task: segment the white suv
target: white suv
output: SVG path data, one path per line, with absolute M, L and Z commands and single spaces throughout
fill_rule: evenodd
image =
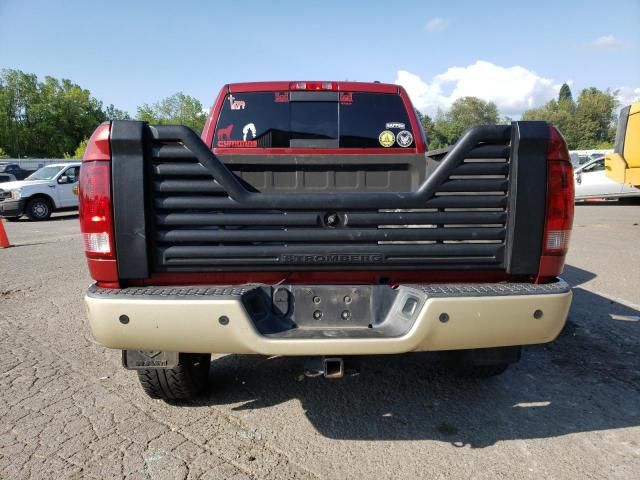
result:
M 25 214 L 30 220 L 45 220 L 49 218 L 53 211 L 72 209 L 78 209 L 78 198 L 75 189 L 79 176 L 81 163 L 52 164 L 42 167 L 24 180 L 4 183 L 0 184 L 0 215 L 10 219 L 16 219 Z

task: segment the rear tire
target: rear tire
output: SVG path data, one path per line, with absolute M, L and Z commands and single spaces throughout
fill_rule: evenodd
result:
M 152 398 L 172 402 L 192 399 L 204 390 L 208 383 L 208 377 L 211 358 L 211 354 L 179 353 L 179 364 L 173 369 L 145 369 L 137 371 L 140 384 L 147 395 Z
M 38 197 L 36 198 L 30 199 L 27 203 L 25 210 L 25 213 L 30 220 L 35 221 L 40 221 L 49 219 L 52 213 L 53 209 L 51 201 L 45 198 Z
M 501 374 L 506 371 L 509 366 L 507 362 L 502 364 L 492 365 L 473 365 L 467 364 L 449 365 L 449 369 L 453 375 L 459 378 L 488 378 L 500 375 Z
M 445 365 L 452 375 L 462 378 L 490 378 L 501 374 L 506 371 L 510 364 L 517 362 L 520 358 L 521 354 L 521 347 L 516 346 L 514 347 L 504 347 L 451 351 L 443 352 Z
M 622 197 L 618 199 L 618 203 L 621 205 L 640 205 L 640 197 Z

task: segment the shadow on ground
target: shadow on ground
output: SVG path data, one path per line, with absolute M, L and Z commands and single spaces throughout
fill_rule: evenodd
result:
M 631 197 L 625 197 L 618 199 L 595 198 L 583 199 L 576 200 L 575 204 L 577 207 L 584 206 L 631 206 L 640 204 L 640 197 L 636 196 Z
M 592 273 L 568 265 L 564 276 L 574 287 L 574 300 L 568 323 L 559 338 L 551 344 L 526 348 L 522 360 L 500 377 L 482 381 L 451 378 L 440 365 L 436 353 L 421 353 L 393 356 L 360 357 L 351 359 L 352 373 L 341 380 L 309 379 L 303 376 L 303 359 L 291 358 L 229 355 L 213 361 L 210 392 L 196 406 L 228 404 L 239 410 L 266 408 L 295 399 L 300 401 L 308 419 L 321 434 L 334 439 L 385 440 L 436 439 L 458 446 L 485 447 L 504 440 L 545 438 L 580 432 L 614 429 L 640 425 L 640 349 L 637 341 L 640 331 L 639 311 L 582 289 L 579 285 L 595 277 Z
M 59 221 L 70 220 L 79 218 L 78 212 L 61 212 L 63 213 L 53 215 L 49 219 L 40 221 L 33 221 L 25 216 L 23 216 L 18 219 L 11 219 L 11 222 L 20 223 L 43 223 Z

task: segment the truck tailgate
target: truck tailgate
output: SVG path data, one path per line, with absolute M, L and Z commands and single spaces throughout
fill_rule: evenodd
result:
M 285 156 L 276 160 L 257 155 L 229 158 L 216 156 L 190 128 L 175 126 L 149 126 L 141 122 L 113 122 L 111 135 L 115 233 L 119 276 L 124 279 L 143 279 L 156 272 L 285 271 L 308 270 L 497 270 L 516 275 L 534 275 L 538 269 L 544 222 L 548 128 L 545 122 L 515 122 L 510 125 L 473 127 L 443 156 L 399 155 L 393 162 L 371 156 Z

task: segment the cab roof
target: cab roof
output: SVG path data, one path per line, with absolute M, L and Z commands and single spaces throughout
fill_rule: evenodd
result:
M 226 85 L 229 93 L 269 91 L 286 91 L 299 89 L 295 85 L 304 84 L 313 84 L 318 85 L 331 84 L 332 88 L 318 88 L 317 90 L 360 92 L 383 93 L 399 94 L 402 87 L 392 84 L 373 82 L 330 81 L 303 81 L 275 81 L 253 82 L 234 83 Z

